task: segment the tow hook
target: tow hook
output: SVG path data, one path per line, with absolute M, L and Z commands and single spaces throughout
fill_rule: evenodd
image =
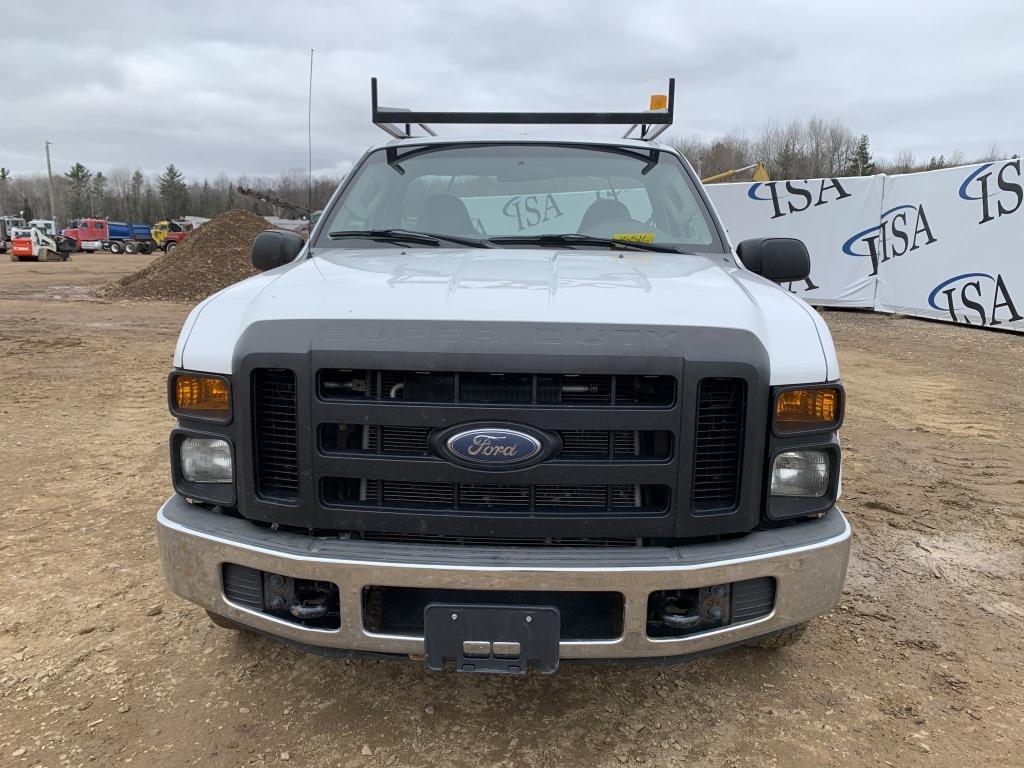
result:
M 700 624 L 702 620 L 702 616 L 698 613 L 692 614 L 681 614 L 671 613 L 666 610 L 661 613 L 659 618 L 665 624 L 676 629 L 687 629 L 694 628 Z
M 289 611 L 293 617 L 300 619 L 315 619 L 323 617 L 328 611 L 328 607 L 325 596 L 316 601 L 303 602 L 297 598 L 293 600 L 289 607 Z
M 729 623 L 730 589 L 728 585 L 717 584 L 712 586 L 679 590 L 665 590 L 652 593 L 649 598 L 648 611 L 648 632 L 651 637 L 680 637 L 721 627 Z

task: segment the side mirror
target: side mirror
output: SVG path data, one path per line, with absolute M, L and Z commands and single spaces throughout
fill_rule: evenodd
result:
M 291 262 L 297 256 L 306 243 L 301 236 L 293 232 L 278 230 L 265 230 L 257 235 L 253 243 L 251 254 L 252 265 L 259 271 L 267 271 Z
M 742 241 L 737 247 L 737 254 L 746 268 L 755 273 L 775 282 L 786 282 L 804 280 L 810 276 L 810 258 L 806 247 L 801 240 L 790 238 L 756 238 Z

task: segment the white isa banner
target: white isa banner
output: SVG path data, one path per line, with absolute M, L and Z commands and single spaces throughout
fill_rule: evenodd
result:
M 1024 177 L 1021 158 L 927 172 L 887 177 L 875 251 L 878 255 L 876 310 L 920 316 L 974 326 L 1024 331 Z
M 815 306 L 872 307 L 875 299 L 875 274 L 878 259 L 871 256 L 872 236 L 878 230 L 883 188 L 882 177 L 874 176 L 718 184 L 707 185 L 706 189 L 726 228 L 733 246 L 745 239 L 757 237 L 795 237 L 805 242 L 811 257 L 811 274 L 808 280 L 786 285 L 788 289 Z

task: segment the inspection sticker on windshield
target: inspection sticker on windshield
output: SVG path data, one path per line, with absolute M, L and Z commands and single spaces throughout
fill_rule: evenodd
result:
M 646 233 L 639 232 L 635 233 L 616 233 L 612 235 L 612 240 L 620 240 L 626 242 L 649 243 L 653 243 L 655 239 L 655 233 L 651 232 Z

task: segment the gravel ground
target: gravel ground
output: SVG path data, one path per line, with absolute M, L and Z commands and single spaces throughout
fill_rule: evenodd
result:
M 93 289 L 148 262 L 143 256 L 77 255 L 67 264 L 0 264 L 0 590 L 0 766 L 100 765 L 507 766 L 964 766 L 1021 766 L 1024 749 L 1024 555 L 1023 339 L 1018 336 L 868 314 L 829 313 L 848 389 L 843 506 L 856 531 L 845 597 L 835 612 L 814 622 L 800 645 L 773 653 L 742 649 L 677 667 L 564 667 L 555 677 L 519 679 L 432 674 L 413 663 L 326 660 L 212 626 L 203 612 L 168 593 L 163 584 L 154 531 L 154 511 L 169 492 L 165 379 L 185 305 L 161 303 L 100 303 L 87 298 Z

